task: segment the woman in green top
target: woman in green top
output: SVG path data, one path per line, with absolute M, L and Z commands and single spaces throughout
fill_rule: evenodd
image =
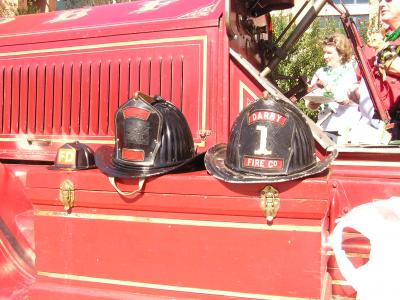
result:
M 360 119 L 360 115 L 357 104 L 348 99 L 348 90 L 357 82 L 357 78 L 352 61 L 352 49 L 350 41 L 342 34 L 336 33 L 325 38 L 322 42 L 324 57 L 327 66 L 321 68 L 316 71 L 311 81 L 311 85 L 319 88 L 311 92 L 315 95 L 321 95 L 331 100 L 330 102 L 322 104 L 314 102 L 310 96 L 311 101 L 306 101 L 306 105 L 312 109 L 320 109 L 317 122 L 332 140 L 339 144 L 344 144 L 349 143 L 349 134 L 352 127 Z

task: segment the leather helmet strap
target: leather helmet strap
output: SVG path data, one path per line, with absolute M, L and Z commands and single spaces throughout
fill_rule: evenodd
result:
M 111 184 L 118 193 L 123 196 L 130 196 L 139 192 L 142 190 L 144 182 L 145 182 L 145 178 L 139 178 L 138 184 L 138 188 L 135 190 L 131 192 L 124 192 L 120 190 L 117 186 L 115 181 L 115 177 L 108 177 Z

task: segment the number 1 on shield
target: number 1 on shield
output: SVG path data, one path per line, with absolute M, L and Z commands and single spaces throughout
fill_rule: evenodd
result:
M 256 130 L 260 131 L 260 147 L 254 151 L 254 154 L 259 155 L 268 155 L 272 153 L 271 151 L 267 149 L 267 139 L 268 129 L 266 126 L 258 125 L 256 126 Z

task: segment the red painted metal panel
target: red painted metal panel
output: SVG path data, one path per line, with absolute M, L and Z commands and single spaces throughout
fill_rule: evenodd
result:
M 56 280 L 46 277 L 38 276 L 33 286 L 30 287 L 29 294 L 30 298 L 34 299 L 47 300 L 61 299 L 66 300 L 90 300 L 94 299 L 99 300 L 164 300 L 187 299 L 188 295 L 181 297 L 177 296 L 176 293 L 165 291 L 165 294 L 171 294 L 169 296 L 157 294 L 157 292 L 147 289 L 133 293 L 129 288 L 123 286 L 117 287 L 106 284 L 92 283 L 88 282 L 83 284 L 78 281 L 65 281 L 61 283 Z M 217 300 L 222 298 L 217 296 L 207 297 L 207 295 L 202 295 L 202 299 L 213 299 Z M 193 299 L 193 295 L 188 296 Z
M 121 80 L 120 75 L 120 61 L 114 59 L 114 61 L 110 62 L 109 71 L 109 87 L 108 110 L 108 135 L 114 134 L 115 130 L 114 125 L 114 112 L 118 109 L 119 105 L 119 84 Z
M 79 37 L 83 34 L 88 37 L 95 37 L 101 35 L 115 35 L 116 31 L 122 34 L 137 32 L 150 32 L 166 30 L 212 26 L 216 26 L 223 9 L 223 1 L 211 0 L 199 0 L 195 2 L 183 0 L 171 0 L 153 4 L 143 0 L 117 5 L 108 5 L 34 15 L 26 15 L 15 18 L 11 18 L 0 24 L 0 40 L 2 45 L 52 41 L 59 39 L 61 34 L 64 39 L 71 39 Z
M 63 75 L 64 81 L 63 85 L 62 106 L 63 107 L 62 112 L 62 134 L 70 134 L 71 127 L 70 126 L 71 122 L 72 104 L 72 97 L 73 75 L 73 66 L 70 62 L 66 64 L 62 64 L 63 68 Z
M 5 68 L 5 78 L 3 78 L 4 85 L 3 90 L 4 99 L 3 100 L 3 116 L 2 123 L 3 133 L 10 133 L 11 127 L 11 118 L 12 96 L 12 81 L 13 75 L 14 70 L 13 67 L 7 67 L 9 68 Z
M 139 72 L 139 82 L 140 82 L 139 86 L 139 90 L 142 91 L 147 94 L 150 94 L 150 89 L 151 81 L 150 83 L 151 77 L 151 57 L 146 56 L 141 59 L 139 67 L 140 67 Z
M 362 154 L 357 155 L 357 161 L 349 161 L 350 155 L 343 154 L 347 158 L 339 162 L 344 165 L 333 166 L 330 179 L 330 183 L 332 186 L 332 197 L 334 205 L 331 206 L 330 215 L 331 222 L 330 227 L 332 231 L 335 226 L 335 220 L 344 215 L 354 207 L 366 203 L 376 200 L 387 199 L 391 197 L 400 195 L 399 173 L 397 167 L 389 166 L 394 159 L 393 153 L 383 153 L 379 154 L 381 161 L 376 161 L 377 155 L 372 153 Z M 368 239 L 353 231 L 348 228 L 343 243 L 347 255 L 354 265 L 358 267 L 366 263 L 369 259 L 370 245 Z M 328 265 L 329 271 L 333 278 L 332 293 L 338 297 L 355 297 L 357 292 L 345 281 L 338 268 L 334 256 L 331 256 Z
M 34 274 L 35 270 L 24 262 L 19 255 L 7 241 L 7 237 L 0 228 L 0 281 L 1 282 L 0 289 L 0 294 L 2 299 L 10 299 L 14 300 L 25 299 L 28 293 L 29 288 L 35 280 Z
M 72 72 L 71 76 L 73 77 L 71 89 L 71 122 L 70 126 L 72 135 L 79 135 L 80 131 L 79 125 L 80 125 L 81 100 L 81 96 L 82 68 L 82 63 L 79 61 L 74 63 L 71 72 Z
M 0 298 L 5 299 L 22 299 L 26 298 L 29 286 L 35 281 L 35 268 L 34 264 L 35 258 L 33 232 L 33 211 L 31 203 L 25 196 L 24 191 L 24 167 L 18 167 L 15 169 L 4 164 L 0 164 L 0 253 Z
M 54 84 L 55 66 L 54 64 L 50 64 L 46 67 L 45 79 L 45 83 L 44 106 L 44 114 L 42 117 L 44 120 L 44 134 L 52 134 L 53 128 L 53 121 L 54 113 L 53 115 L 54 105 Z
M 90 94 L 91 65 L 87 62 L 82 62 L 81 71 L 81 88 L 80 86 L 81 91 L 79 115 L 80 116 L 79 121 L 79 132 L 84 135 L 88 135 L 89 133 L 90 106 Z
M 232 125 L 241 110 L 254 100 L 262 97 L 262 90 L 259 85 L 254 82 L 236 62 L 230 60 L 230 82 L 229 82 L 231 89 L 231 97 L 230 114 L 229 112 L 231 125 Z
M 118 100 L 119 106 L 126 102 L 130 98 L 129 94 L 129 90 L 130 72 L 129 67 L 130 69 L 130 58 L 123 58 L 118 61 L 119 65 L 119 87 L 117 87 L 118 91 Z
M 52 133 L 59 136 L 62 132 L 62 125 L 63 99 L 63 86 L 64 82 L 63 66 L 59 64 L 54 65 L 53 94 L 54 98 L 53 105 L 52 128 Z
M 265 184 L 228 184 L 209 176 L 206 171 L 199 171 L 190 173 L 174 174 L 170 174 L 167 176 L 160 176 L 147 178 L 142 192 L 149 193 L 171 194 L 188 195 L 204 195 L 205 190 L 207 190 L 207 195 L 212 196 L 237 197 L 259 197 L 259 193 L 265 186 Z M 46 166 L 36 166 L 29 169 L 29 175 L 26 180 L 27 187 L 34 188 L 39 188 L 58 189 L 61 182 L 67 179 L 72 180 L 75 184 L 75 189 L 80 190 L 91 190 L 111 192 L 117 194 L 105 175 L 97 169 L 78 172 L 61 170 L 55 171 L 48 170 Z M 308 199 L 316 202 L 319 201 L 326 202 L 330 195 L 330 187 L 327 183 L 327 177 L 324 176 L 273 184 L 280 192 L 284 199 L 296 199 L 301 200 Z M 132 190 L 137 185 L 138 179 L 123 180 L 117 179 L 117 185 L 124 191 Z
M 45 102 L 45 98 L 46 76 L 46 72 L 48 67 L 47 64 L 43 64 L 38 66 L 37 72 L 36 101 L 35 106 L 36 104 L 35 111 L 35 133 L 40 134 L 44 134 L 44 124 Z
M 134 223 L 95 219 L 82 217 L 69 219 L 53 217 L 36 216 L 36 232 L 37 236 L 58 237 L 58 239 L 50 244 L 41 238 L 37 246 L 37 266 L 39 273 L 44 272 L 77 275 L 86 277 L 147 283 L 164 286 L 198 288 L 206 290 L 230 291 L 238 293 L 250 293 L 311 298 L 320 298 L 320 261 L 321 232 L 255 230 L 201 226 L 168 224 L 168 218 L 187 220 L 199 219 L 199 215 L 188 215 L 134 212 L 126 211 L 122 212 L 107 210 L 107 215 L 119 214 L 147 218 L 166 218 L 166 224 L 139 222 Z M 235 221 L 241 223 L 254 223 L 259 221 L 245 218 Z M 207 222 L 213 216 L 201 216 Z M 53 208 L 41 206 L 39 210 L 48 210 Z M 297 280 L 306 274 L 308 279 Z M 72 237 L 66 241 L 61 237 Z M 308 225 L 318 225 L 313 221 Z M 96 210 L 100 214 L 106 211 Z M 81 251 L 84 244 L 86 251 Z M 308 258 L 301 260 L 297 257 Z
M 332 293 L 338 297 L 349 297 L 356 298 L 356 292 L 350 284 L 346 282 L 337 266 L 335 261 L 334 256 L 331 256 L 328 265 L 328 270 L 331 275 L 333 279 L 332 289 Z M 368 257 L 356 257 L 357 253 L 352 253 L 349 259 L 354 265 L 354 266 L 359 267 L 364 264 L 368 261 Z
M 21 68 L 20 94 L 19 120 L 19 128 L 20 132 L 25 134 L 27 133 L 28 115 L 28 108 L 29 78 L 29 66 L 25 65 L 24 64 Z M 1 86 L 0 89 L 1 91 Z
M 400 184 L 398 179 L 366 178 L 365 177 L 360 180 L 360 178 L 337 178 L 333 177 L 331 183 L 333 186 L 333 195 L 334 199 L 340 199 L 332 209 L 331 213 L 332 219 L 332 229 L 334 226 L 333 220 L 342 216 L 356 206 L 376 200 L 388 199 L 393 196 L 400 196 Z
M 338 284 L 334 282 L 332 285 L 332 292 L 335 297 L 339 299 L 353 300 L 356 299 L 356 293 L 354 289 L 350 286 L 346 284 Z
M 216 292 L 229 297 L 230 291 L 240 298 L 242 293 L 320 299 L 325 281 L 325 264 L 321 254 L 326 228 L 325 216 L 329 206 L 329 192 L 326 178 L 322 177 L 276 184 L 281 201 L 279 213 L 272 226 L 268 226 L 261 212 L 259 193 L 264 184 L 239 185 L 223 183 L 208 175 L 205 170 L 186 174 L 173 174 L 147 179 L 141 194 L 130 198 L 122 197 L 112 188 L 107 179 L 98 169 L 78 172 L 52 171 L 43 166 L 31 166 L 28 172 L 26 194 L 36 207 L 35 230 L 37 240 L 37 265 L 39 278 L 30 295 L 32 299 L 39 299 L 46 294 L 46 286 L 51 283 L 75 286 L 74 291 L 76 297 L 85 299 L 84 290 L 91 285 L 99 291 L 136 293 L 194 298 L 217 299 Z M 58 197 L 60 183 L 68 179 L 75 183 L 75 204 L 70 214 L 64 213 Z M 123 191 L 130 190 L 136 187 L 136 180 L 126 180 L 117 184 Z M 136 283 L 154 284 L 149 288 L 144 288 Z M 266 226 L 262 230 L 252 226 Z M 57 281 L 50 276 L 60 276 Z
M 165 99 L 173 99 L 172 94 L 172 56 L 166 56 L 161 62 L 161 70 L 160 75 L 161 73 L 160 82 L 160 90 L 161 88 L 160 95 Z
M 134 96 L 135 92 L 140 90 L 140 73 L 141 60 L 137 58 L 132 59 L 128 58 L 129 74 L 129 98 L 131 98 Z
M 203 79 L 200 74 L 201 74 L 201 70 L 194 70 L 192 63 L 197 60 L 195 59 L 202 60 L 200 48 L 197 53 L 193 51 L 187 56 L 183 57 L 182 60 L 183 65 L 182 72 L 182 84 L 186 87 L 181 89 L 182 91 L 181 97 L 182 101 L 179 106 L 184 114 L 188 116 L 193 116 L 197 115 L 199 118 L 188 118 L 188 123 L 191 128 L 196 128 L 201 129 L 201 122 L 203 115 L 203 109 L 202 105 L 204 104 L 201 98 L 202 97 L 201 88 L 203 84 Z M 199 93 L 195 94 L 191 92 L 199 89 Z M 198 136 L 198 131 L 194 132 L 193 136 Z M 189 80 L 189 73 L 191 78 Z
M 13 71 L 12 86 L 11 97 L 12 101 L 11 106 L 11 119 L 10 124 L 11 122 L 11 127 L 10 129 L 12 133 L 17 133 L 19 130 L 19 118 L 20 96 L 20 78 L 21 66 L 17 66 Z
M 35 128 L 36 110 L 37 88 L 37 79 L 38 66 L 35 64 L 31 64 L 33 65 L 29 65 L 28 72 L 29 84 L 28 105 L 28 133 L 33 134 L 35 133 Z
M 62 288 L 57 296 L 74 299 L 100 299 L 109 291 L 116 300 L 135 293 L 191 298 L 202 296 L 217 299 L 217 295 L 163 290 L 165 286 L 199 288 L 209 291 L 234 291 L 239 298 L 244 293 L 257 293 L 274 296 L 322 298 L 330 293 L 323 291 L 326 263 L 323 246 L 325 242 L 328 211 L 332 197 L 336 202 L 330 212 L 334 218 L 355 205 L 378 195 L 386 196 L 399 189 L 394 182 L 399 177 L 394 168 L 388 175 L 396 179 L 386 180 L 382 193 L 367 193 L 368 186 L 379 187 L 370 177 L 371 171 L 385 179 L 385 169 L 334 168 L 331 175 L 273 185 L 280 191 L 281 206 L 274 224 L 264 230 L 247 229 L 245 224 L 266 225 L 260 206 L 260 191 L 265 184 L 238 185 L 222 183 L 203 171 L 186 174 L 174 174 L 147 179 L 142 192 L 134 198 L 125 198 L 116 193 L 104 175 L 98 169 L 79 172 L 51 171 L 44 166 L 23 166 L 18 172 L 29 171 L 24 191 L 38 210 L 35 219 L 39 272 L 85 277 L 52 279 L 39 273 L 39 280 L 31 292 L 31 299 L 53 299 L 56 294 L 49 292 L 55 287 Z M 242 108 L 254 97 L 261 97 L 261 90 L 236 63 L 229 61 L 228 43 L 223 24 L 218 27 L 224 1 L 204 0 L 192 1 L 170 0 L 168 5 L 137 14 L 142 1 L 116 6 L 106 6 L 67 12 L 67 17 L 82 14 L 78 19 L 52 23 L 59 13 L 23 17 L 0 26 L 0 71 L 1 127 L 3 140 L 15 139 L 28 130 L 30 139 L 58 140 L 46 148 L 17 141 L 0 143 L 0 158 L 53 160 L 55 151 L 64 139 L 97 140 L 93 147 L 114 139 L 114 110 L 139 90 L 152 94 L 160 94 L 182 109 L 188 120 L 196 143 L 202 142 L 198 134 L 204 130 L 210 133 L 203 149 L 227 139 L 229 126 Z M 59 185 L 68 178 L 75 183 L 75 205 L 69 217 L 57 215 L 63 210 L 59 198 Z M 157 288 L 145 288 L 115 284 L 112 280 L 159 284 Z M 122 190 L 129 191 L 137 186 L 137 180 L 124 180 L 117 183 Z M 142 217 L 141 222 L 127 222 L 118 217 Z M 23 18 L 25 22 L 31 20 L 32 26 L 23 29 L 18 25 Z M 229 223 L 226 227 L 211 226 L 212 222 Z M 106 280 L 92 283 L 85 281 L 86 277 Z M 292 226 L 290 230 L 272 229 L 283 225 Z M 180 220 L 185 224 L 169 224 L 166 220 Z M 301 231 L 301 226 L 311 226 L 315 231 Z M 329 266 L 334 277 L 337 272 L 334 262 Z M 360 251 L 353 243 L 348 250 Z M 155 219 L 165 222 L 149 222 Z
M 0 127 L 0 132 L 3 132 L 3 127 L 4 113 L 5 93 L 4 95 L 5 89 L 5 67 L 3 66 L 1 66 L 0 71 L 0 97 L 2 105 L 0 105 L 0 114 L 1 118 Z
M 388 160 L 382 159 L 387 155 L 384 153 L 379 153 L 379 155 L 375 154 L 375 158 L 379 156 L 380 160 L 371 160 L 379 165 L 382 164 L 386 164 L 386 166 L 376 167 L 378 166 L 369 165 L 369 160 L 359 160 L 352 163 L 350 162 L 345 165 L 335 165 L 331 167 L 334 173 L 334 178 L 371 178 L 371 174 L 373 174 L 373 178 L 378 179 L 400 179 L 400 170 L 397 166 L 393 166 L 397 161 L 396 155 L 389 155 L 390 159 Z M 357 152 L 357 159 L 359 158 Z
M 177 107 L 181 107 L 181 105 L 183 101 L 183 71 L 184 67 L 183 62 L 183 57 L 180 55 L 173 55 L 172 58 L 172 74 L 171 79 L 172 89 L 172 93 L 171 102 L 175 104 Z
M 217 78 L 218 78 L 217 83 L 219 88 L 217 90 L 217 99 L 219 100 L 214 103 L 215 110 L 221 122 L 216 122 L 216 130 L 215 130 L 217 142 L 227 142 L 230 129 L 230 116 L 229 114 L 230 104 L 228 101 L 224 101 L 224 99 L 230 99 L 231 90 L 230 87 L 231 74 L 230 73 L 230 62 L 228 36 L 225 34 L 226 30 L 224 22 L 222 22 L 221 29 L 219 33 L 218 38 L 222 46 L 218 47 L 218 53 L 217 66 L 216 71 L 218 75 Z
M 100 99 L 99 104 L 100 102 L 99 108 L 100 106 L 99 115 L 99 135 L 107 135 L 109 124 L 109 102 L 108 104 L 110 90 L 109 86 L 110 82 L 110 68 L 111 60 L 100 60 L 100 79 L 99 83 L 100 89 Z
M 160 57 L 155 56 L 154 58 L 150 60 L 150 68 L 149 80 L 148 80 L 150 88 L 149 94 L 152 95 L 160 95 L 161 77 L 161 68 L 162 58 Z
M 53 160 L 57 146 L 62 144 L 61 140 L 98 140 L 103 139 L 114 140 L 114 113 L 118 106 L 139 90 L 155 95 L 160 93 L 172 98 L 166 98 L 183 111 L 187 119 L 196 143 L 200 143 L 199 132 L 212 130 L 216 113 L 212 110 L 210 88 L 217 88 L 211 77 L 213 57 L 209 50 L 209 43 L 214 39 L 215 30 L 208 30 L 187 32 L 187 35 L 172 37 L 166 33 L 149 36 L 123 36 L 124 40 L 115 38 L 109 39 L 99 39 L 96 44 L 77 45 L 69 41 L 67 50 L 61 47 L 62 43 L 56 42 L 45 49 L 37 49 L 40 53 L 32 53 L 21 55 L 16 52 L 9 53 L 12 59 L 0 58 L 0 63 L 5 66 L 4 77 L 4 101 L 2 118 L 3 136 L 0 136 L 2 157 L 25 158 L 30 149 L 31 158 L 42 155 L 43 160 Z M 22 94 L 28 94 L 28 132 L 30 141 L 49 140 L 47 148 L 38 148 L 37 143 L 35 147 L 26 147 L 27 152 L 23 154 L 20 146 L 16 152 L 7 151 L 13 144 L 1 140 L 7 134 L 13 133 L 17 135 L 25 131 L 20 125 L 23 118 L 21 108 Z M 29 72 L 24 76 L 20 65 L 28 66 Z M 207 146 L 213 144 L 215 140 L 215 136 L 207 138 Z
M 94 61 L 90 67 L 91 69 L 89 81 L 90 81 L 89 94 L 90 109 L 89 110 L 89 135 L 99 135 L 99 125 L 100 119 L 99 121 L 100 101 L 100 78 L 101 74 L 100 69 L 100 61 Z
M 124 199 L 115 193 L 111 193 L 104 195 L 96 201 L 90 197 L 94 194 L 90 191 L 76 191 L 76 195 L 78 199 L 75 204 L 76 207 L 84 207 L 89 208 L 94 206 L 99 208 L 110 209 L 114 208 L 123 209 L 130 209 L 134 206 L 135 210 L 146 211 L 156 211 L 190 213 L 194 211 L 200 214 L 204 214 L 213 213 L 221 215 L 233 216 L 242 215 L 258 217 L 263 217 L 260 207 L 259 198 L 255 196 L 246 198 L 244 194 L 239 197 L 212 196 L 190 195 L 192 196 L 185 195 L 165 194 L 163 197 L 163 205 L 155 199 L 159 198 L 159 193 L 149 193 L 128 199 Z M 286 218 L 295 218 L 297 223 L 302 223 L 301 219 L 306 219 L 323 218 L 328 205 L 326 200 L 316 201 L 309 201 L 290 198 L 281 200 L 281 206 L 277 217 Z M 35 189 L 27 188 L 31 200 L 38 204 L 45 205 L 57 205 L 60 203 L 55 200 L 58 194 L 58 190 L 42 189 Z M 42 198 L 45 191 L 51 198 Z M 134 201 L 136 205 L 128 204 Z

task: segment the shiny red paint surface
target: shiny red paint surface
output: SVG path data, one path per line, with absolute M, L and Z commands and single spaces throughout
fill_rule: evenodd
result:
M 173 0 L 157 2 L 138 1 L 119 5 L 101 6 L 84 9 L 27 16 L 0 20 L 0 102 L 0 158 L 53 161 L 58 147 L 69 141 L 79 140 L 88 144 L 95 150 L 102 144 L 114 144 L 114 113 L 117 108 L 133 96 L 137 90 L 152 95 L 159 95 L 175 104 L 186 116 L 196 144 L 203 149 L 210 147 L 219 139 L 226 139 L 228 124 L 222 122 L 226 120 L 217 117 L 221 109 L 225 110 L 229 103 L 226 98 L 221 108 L 217 105 L 222 94 L 226 94 L 228 87 L 220 86 L 216 78 L 228 78 L 219 69 L 219 61 L 227 59 L 226 53 L 221 52 L 226 41 L 225 33 L 219 30 L 219 18 L 222 13 L 222 1 L 201 0 L 194 4 L 188 1 Z
M 211 290 L 274 295 L 286 295 L 318 298 L 321 292 L 320 251 L 321 237 L 319 233 L 253 232 L 246 230 L 184 226 L 148 224 L 126 224 L 122 222 L 77 219 L 72 221 L 42 217 L 35 218 L 36 232 L 42 242 L 37 243 L 38 258 L 36 264 L 38 271 L 62 274 L 69 274 L 101 279 L 139 282 L 165 286 L 195 288 Z M 136 212 L 134 216 L 167 218 L 172 216 L 164 214 L 143 214 Z M 48 245 L 44 236 L 54 239 L 57 235 L 57 241 Z M 83 251 L 80 245 L 89 239 L 91 243 Z M 60 236 L 71 236 L 67 245 Z M 302 263 L 297 260 L 298 256 L 306 258 Z M 309 278 L 300 280 L 306 273 Z M 252 222 L 248 218 L 242 222 Z M 180 218 L 175 213 L 173 218 Z M 186 214 L 185 219 L 192 217 Z M 139 290 L 132 287 L 133 292 Z
M 244 69 L 240 67 L 238 63 L 231 59 L 230 64 L 230 84 L 231 96 L 233 99 L 237 99 L 230 107 L 230 119 L 231 127 L 236 117 L 242 109 L 246 107 L 250 103 L 254 100 L 262 97 L 262 91 L 257 83 L 249 77 Z
M 114 139 L 114 111 L 122 104 L 132 97 L 137 90 L 153 95 L 160 95 L 175 104 L 187 116 L 195 142 L 204 147 L 201 137 L 202 132 L 209 132 L 207 142 L 212 143 L 216 135 L 215 131 L 216 115 L 210 89 L 206 89 L 207 84 L 212 85 L 213 63 L 216 58 L 208 52 L 210 43 L 217 38 L 215 30 L 201 29 L 195 31 L 187 30 L 184 34 L 178 33 L 172 38 L 170 33 L 149 34 L 97 39 L 95 44 L 85 44 L 73 42 L 62 42 L 80 49 L 63 51 L 59 42 L 47 46 L 55 49 L 51 54 L 27 55 L 17 55 L 12 59 L 0 57 L 4 72 L 0 72 L 0 77 L 4 79 L 4 83 L 1 87 L 5 101 L 2 114 L 3 118 L 0 138 L 1 148 L 0 155 L 5 158 L 53 160 L 58 147 L 67 141 L 79 140 L 90 144 L 95 149 L 104 142 L 112 144 Z M 132 38 L 140 41 L 138 46 L 129 45 Z M 155 39 L 150 50 L 146 39 Z M 22 89 L 32 87 L 27 94 Z M 7 81 L 11 78 L 17 82 L 13 84 Z M 82 49 L 94 45 L 96 49 Z
M 137 197 L 123 198 L 115 192 L 104 175 L 98 170 L 71 172 L 50 171 L 43 167 L 37 167 L 28 173 L 26 195 L 35 205 L 35 224 L 38 282 L 32 288 L 31 299 L 40 299 L 42 286 L 52 281 L 46 273 L 74 275 L 66 284 L 76 285 L 76 275 L 81 282 L 94 280 L 101 288 L 107 281 L 109 290 L 126 289 L 130 292 L 184 296 L 190 298 L 203 298 L 198 294 L 218 295 L 218 291 L 226 295 L 230 292 L 240 295 L 245 293 L 299 297 L 318 299 L 322 293 L 321 288 L 325 273 L 321 256 L 325 216 L 328 209 L 328 191 L 325 177 L 274 185 L 280 191 L 281 209 L 269 230 L 260 208 L 259 191 L 265 186 L 261 184 L 240 186 L 222 183 L 203 171 L 187 174 L 176 174 L 154 178 L 146 181 L 143 191 Z M 64 213 L 58 198 L 58 185 L 67 178 L 76 184 L 75 203 L 70 215 Z M 136 181 L 132 180 L 118 185 L 125 191 L 136 187 Z M 251 229 L 248 224 L 266 226 L 265 229 Z M 148 288 L 138 287 L 135 283 L 150 284 Z M 65 216 L 46 215 L 46 212 L 60 213 Z M 76 288 L 77 298 L 83 292 Z M 303 230 L 311 226 L 315 231 Z M 199 289 L 195 293 L 189 289 Z
M 202 299 L 243 298 L 250 293 L 265 296 L 329 299 L 331 294 L 354 297 L 355 291 L 345 284 L 325 238 L 335 226 L 335 220 L 359 204 L 400 195 L 399 153 L 394 148 L 341 152 L 335 164 L 326 173 L 316 177 L 273 185 L 279 192 L 280 208 L 273 224 L 268 227 L 260 207 L 260 194 L 263 184 L 239 185 L 223 183 L 202 171 L 185 174 L 173 174 L 147 179 L 142 192 L 133 198 L 123 198 L 117 194 L 104 174 L 97 170 L 71 172 L 50 170 L 36 163 L 44 161 L 50 164 L 54 159 L 57 148 L 67 141 L 81 140 L 96 150 L 102 144 L 114 144 L 114 111 L 138 90 L 153 95 L 158 94 L 175 104 L 186 116 L 199 151 L 203 151 L 217 143 L 227 141 L 231 125 L 242 108 L 262 94 L 263 89 L 229 52 L 230 45 L 223 20 L 224 1 L 207 0 L 191 1 L 177 0 L 156 2 L 142 1 L 70 11 L 19 17 L 15 19 L 0 19 L 0 143 L 0 157 L 4 163 L 0 165 L 0 215 L 15 240 L 10 240 L 5 229 L 0 232 L 0 298 L 22 299 L 28 294 L 31 299 Z M 350 232 L 345 248 L 357 266 L 368 260 L 369 245 L 366 240 Z M 75 203 L 70 215 L 63 211 L 59 188 L 64 180 L 71 180 L 75 187 Z M 123 192 L 137 188 L 137 180 L 116 181 Z M 309 225 L 314 231 L 303 230 Z
M 220 215 L 236 216 L 240 215 L 261 217 L 262 215 L 259 205 L 260 191 L 266 186 L 262 184 L 238 185 L 224 183 L 208 175 L 206 171 L 192 172 L 188 174 L 174 174 L 146 179 L 142 193 L 134 197 L 125 199 L 117 194 L 109 182 L 107 177 L 98 170 L 90 170 L 77 172 L 59 171 L 50 171 L 43 167 L 37 167 L 29 172 L 26 189 L 32 202 L 43 205 L 61 205 L 57 200 L 59 185 L 66 180 L 74 182 L 78 199 L 75 205 L 88 208 L 121 209 L 129 209 L 133 207 L 146 211 L 158 211 L 188 213 L 212 213 Z M 275 185 L 280 192 L 281 204 L 279 215 L 286 218 L 322 219 L 328 207 L 327 197 L 329 193 L 325 177 L 318 177 L 304 182 L 300 181 L 289 182 Z M 137 189 L 137 180 L 118 180 L 117 184 L 120 189 L 125 192 Z M 102 197 L 97 199 L 92 197 L 94 191 L 105 191 Z M 158 195 L 164 199 L 160 201 L 157 196 Z M 45 190 L 48 197 L 43 197 Z
M 195 1 L 159 1 L 144 1 L 61 12 L 0 19 L 0 120 L 0 158 L 6 159 L 53 162 L 57 148 L 67 141 L 79 140 L 87 143 L 94 149 L 103 144 L 114 144 L 114 111 L 138 90 L 153 95 L 159 95 L 172 102 L 186 115 L 196 144 L 201 149 L 211 146 L 219 139 L 227 139 L 228 125 L 225 118 L 216 118 L 217 114 L 228 107 L 229 101 L 215 101 L 228 93 L 229 87 L 219 85 L 217 79 L 229 79 L 219 69 L 223 61 L 228 62 L 225 32 L 218 29 L 219 19 L 222 14 L 223 2 L 203 0 Z M 5 172 L 1 182 L 4 186 L 1 214 L 7 227 L 2 228 L 0 265 L 2 272 L 2 297 L 25 297 L 29 285 L 34 281 L 35 265 L 24 266 L 25 261 L 17 262 L 28 253 L 33 254 L 33 246 L 25 242 L 22 231 L 30 229 L 26 236 L 33 241 L 33 228 L 15 224 L 19 216 L 27 215 L 28 222 L 33 223 L 32 206 L 34 197 L 25 197 L 29 189 L 26 185 L 25 174 L 35 169 L 26 164 L 12 166 L 10 172 Z M 45 168 L 37 178 L 48 185 L 44 192 L 57 191 L 58 187 L 50 188 L 56 172 L 50 172 Z M 208 206 L 200 195 L 198 200 L 188 202 L 187 211 L 193 205 Z M 107 203 L 109 193 L 105 193 L 106 197 L 97 204 L 111 209 L 113 202 Z M 47 198 L 39 190 L 38 199 L 56 199 L 60 196 L 51 192 Z M 93 191 L 86 190 L 75 194 L 93 199 Z M 158 200 L 150 204 L 141 204 L 145 207 L 161 207 Z M 17 240 L 14 246 L 6 238 L 8 233 Z M 173 201 L 167 211 L 177 208 L 180 202 Z M 86 206 L 98 205 L 89 201 Z M 11 173 L 20 174 L 9 179 Z M 36 241 L 42 238 L 36 233 Z M 44 293 L 36 297 L 41 300 Z M 100 185 L 107 186 L 107 181 Z M 41 177 L 48 172 L 49 176 Z
M 3 164 L 0 164 L 0 256 L 0 298 L 5 299 L 23 299 L 27 294 L 29 288 L 35 280 L 35 255 L 33 219 L 33 209 L 32 204 L 25 196 L 23 189 L 23 181 L 24 175 L 19 176 L 18 171 Z
M 117 5 L 107 5 L 39 14 L 24 15 L 16 18 L 0 18 L 0 39 L 2 47 L 10 45 L 43 42 L 99 36 L 120 34 L 169 30 L 198 27 L 215 26 L 222 11 L 222 1 L 214 0 L 199 0 L 195 2 L 183 0 L 152 1 L 141 0 Z
M 371 154 L 359 153 L 351 157 L 349 154 L 342 155 L 347 159 L 339 160 L 337 164 L 331 167 L 331 173 L 329 182 L 332 187 L 332 203 L 330 211 L 330 227 L 332 231 L 336 224 L 335 220 L 345 215 L 353 208 L 362 204 L 374 201 L 383 200 L 400 195 L 400 185 L 398 180 L 400 175 L 399 168 L 397 164 L 398 159 L 398 155 L 386 151 L 382 151 L 378 154 Z M 350 228 L 348 228 L 343 239 L 343 248 L 346 252 L 349 259 L 355 267 L 359 267 L 368 262 L 371 247 L 368 239 Z M 333 294 L 352 298 L 356 297 L 356 291 L 346 281 L 341 274 L 336 262 L 333 252 L 330 252 L 328 264 L 328 270 L 334 280 L 332 286 L 332 290 Z

